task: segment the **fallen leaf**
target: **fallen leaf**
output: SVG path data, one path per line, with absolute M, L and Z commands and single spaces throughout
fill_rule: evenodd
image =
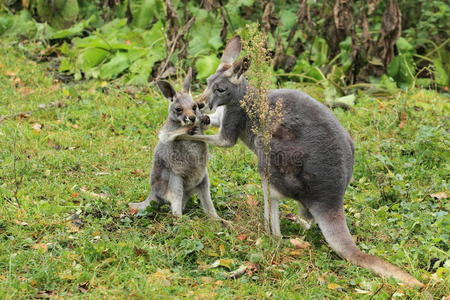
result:
M 128 212 L 130 213 L 128 214 L 135 215 L 140 211 L 137 209 L 133 208 L 129 208 Z
M 439 199 L 447 199 L 448 197 L 447 193 L 443 192 L 437 192 L 439 193 L 430 194 L 431 197 L 441 200 Z
M 16 77 L 13 79 L 13 83 L 15 87 L 24 86 L 24 82 L 18 77 Z
M 15 77 L 17 74 L 14 72 L 10 71 L 6 71 L 5 74 L 6 76 L 11 77 Z
M 259 201 L 255 200 L 255 196 L 251 195 L 247 195 L 247 199 L 246 202 L 249 206 L 256 207 L 258 206 L 258 202 Z
M 329 283 L 327 286 L 328 288 L 333 290 L 342 291 L 344 290 L 343 287 L 338 284 L 334 283 Z
M 290 243 L 296 248 L 301 249 L 306 249 L 312 246 L 311 245 L 311 244 L 305 241 L 302 241 L 296 238 L 297 239 L 290 239 Z
M 402 112 L 400 116 L 400 119 L 399 128 L 403 128 L 406 125 L 407 121 L 407 116 L 406 112 Z
M 224 244 L 220 244 L 219 248 L 220 254 L 220 256 L 224 256 L 225 252 L 225 245 Z
M 214 280 L 214 278 L 210 277 L 202 277 L 200 278 L 203 283 L 207 283 L 208 284 L 213 282 Z
M 171 285 L 171 281 L 170 280 L 171 274 L 170 270 L 160 270 L 160 269 L 155 272 L 156 273 L 150 274 L 147 278 L 147 282 L 148 280 L 151 284 L 155 284 L 163 286 L 169 286 Z
M 318 277 L 318 281 L 320 285 L 324 285 L 326 282 L 326 280 L 324 276 L 326 274 L 322 274 L 324 275 Z
M 245 235 L 241 235 L 237 236 L 237 240 L 238 239 L 242 241 L 247 239 L 247 236 Z
M 301 256 L 303 253 L 303 251 L 299 249 L 295 250 L 293 250 L 289 252 L 289 255 L 294 256 Z
M 136 247 L 134 247 L 133 251 L 136 256 L 142 256 L 147 257 L 149 253 L 148 252 L 147 250 Z
M 49 244 L 43 243 L 38 243 L 33 245 L 30 247 L 36 250 L 43 250 L 43 252 L 47 252 L 48 248 L 48 246 L 50 243 Z
M 79 196 L 80 194 L 75 192 L 70 195 L 72 198 L 75 198 Z
M 90 284 L 90 282 L 89 281 L 85 281 L 87 282 L 80 283 L 78 286 L 79 291 L 83 293 L 86 293 L 88 291 Z
M 28 96 L 34 93 L 35 91 L 32 89 L 28 87 L 23 87 L 19 89 L 18 88 L 18 92 L 24 96 Z
M 229 278 L 234 279 L 235 279 L 245 274 L 247 269 L 247 265 L 241 265 L 239 268 L 231 272 L 230 273 L 228 276 Z
M 215 268 L 221 266 L 225 267 L 229 269 L 231 269 L 231 265 L 233 264 L 233 259 L 219 259 L 214 262 L 209 266 L 206 268 Z
M 40 299 L 46 299 L 55 298 L 53 297 L 57 295 L 57 293 L 56 291 L 48 290 L 41 290 L 43 291 L 38 291 L 37 296 L 36 294 L 35 298 Z
M 69 281 L 77 279 L 76 278 L 76 276 L 71 273 L 69 272 L 71 271 L 64 271 L 66 272 L 62 272 L 58 273 L 58 277 L 63 280 L 69 280 Z
M 81 191 L 86 193 L 93 197 L 100 198 L 106 198 L 109 196 L 105 193 L 97 193 L 88 191 L 86 188 L 82 187 L 81 186 L 80 191 Z
M 13 221 L 18 225 L 24 226 L 28 226 L 28 223 L 22 221 L 16 220 Z
M 285 218 L 292 221 L 296 221 L 297 220 L 297 216 L 296 215 L 292 213 L 287 213 L 289 214 L 285 215 Z
M 43 125 L 38 123 L 34 123 L 32 126 L 33 129 L 37 131 L 41 131 L 41 130 L 43 127 Z
M 372 294 L 372 293 L 371 291 L 358 289 L 356 287 L 355 291 L 356 293 L 361 294 Z
M 145 177 L 145 175 L 144 170 L 140 169 L 138 169 L 131 171 L 131 174 L 141 177 Z
M 67 226 L 68 228 L 67 232 L 71 233 L 75 233 L 80 231 L 80 227 L 77 226 L 71 223 L 70 222 Z

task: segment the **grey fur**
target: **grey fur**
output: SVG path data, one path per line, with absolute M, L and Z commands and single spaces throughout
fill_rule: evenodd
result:
M 202 98 L 212 111 L 219 107 L 224 107 L 221 122 L 220 133 L 216 135 L 180 135 L 178 139 L 201 141 L 220 146 L 227 147 L 233 146 L 239 137 L 257 156 L 263 185 L 266 228 L 271 228 L 273 235 L 281 236 L 279 224 L 278 201 L 283 198 L 296 199 L 303 208 L 302 215 L 308 219 L 314 218 L 331 247 L 340 255 L 353 263 L 372 270 L 382 276 L 396 278 L 412 286 L 423 286 L 420 282 L 402 270 L 378 258 L 361 252 L 354 243 L 346 224 L 343 206 L 343 195 L 352 176 L 354 157 L 354 148 L 351 137 L 328 108 L 308 95 L 299 91 L 286 89 L 271 90 L 268 96 L 269 103 L 274 107 L 276 102 L 282 101 L 283 115 L 280 123 L 275 130 L 271 141 L 270 162 L 270 184 L 266 179 L 263 171 L 264 159 L 262 144 L 251 130 L 252 124 L 245 111 L 241 108 L 240 103 L 249 88 L 246 81 L 233 67 L 222 66 L 208 80 L 208 85 Z M 236 52 L 236 37 L 231 41 L 235 46 L 225 48 Z M 236 53 L 224 53 L 228 63 L 228 57 L 236 57 Z
M 137 203 L 130 203 L 129 208 L 143 210 L 153 201 L 160 203 L 170 202 L 172 213 L 176 216 L 181 216 L 188 200 L 192 194 L 197 193 L 203 208 L 209 217 L 219 219 L 210 196 L 210 187 L 207 169 L 208 150 L 205 142 L 174 140 L 179 135 L 189 133 L 202 133 L 203 128 L 202 123 L 203 115 L 197 107 L 189 93 L 190 71 L 185 81 L 183 92 L 175 93 L 173 88 L 168 82 L 159 82 L 158 85 L 166 97 L 170 100 L 168 117 L 159 134 L 159 141 L 154 152 L 153 165 L 150 179 L 152 191 L 145 201 Z

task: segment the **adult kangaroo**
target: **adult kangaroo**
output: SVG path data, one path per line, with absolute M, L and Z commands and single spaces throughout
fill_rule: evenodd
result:
M 281 236 L 278 203 L 281 198 L 291 198 L 296 200 L 303 211 L 303 216 L 317 222 L 328 244 L 342 257 L 355 264 L 368 269 L 384 277 L 392 277 L 412 286 L 423 286 L 423 284 L 399 268 L 375 256 L 369 255 L 359 250 L 353 240 L 346 223 L 343 205 L 343 197 L 347 186 L 352 176 L 354 157 L 354 149 L 351 137 L 328 108 L 308 95 L 299 91 L 286 89 L 270 90 L 268 99 L 274 108 L 277 101 L 282 101 L 282 115 L 273 134 L 270 153 L 266 156 L 270 159 L 270 177 L 268 182 L 264 172 L 264 155 L 261 144 L 251 129 L 252 122 L 240 104 L 250 87 L 242 74 L 249 68 L 250 62 L 245 58 L 235 61 L 241 50 L 240 36 L 236 36 L 228 42 L 216 73 L 207 79 L 207 87 L 200 100 L 213 111 L 222 106 L 219 135 L 181 135 L 176 138 L 206 142 L 218 146 L 227 147 L 235 145 L 239 137 L 258 157 L 265 202 L 265 222 L 271 226 L 272 235 Z

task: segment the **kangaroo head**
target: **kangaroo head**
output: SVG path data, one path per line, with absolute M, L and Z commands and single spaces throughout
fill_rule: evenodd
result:
M 187 125 L 191 125 L 197 122 L 201 116 L 201 114 L 197 104 L 193 99 L 190 92 L 190 85 L 192 77 L 192 71 L 190 68 L 184 81 L 183 86 L 183 90 L 177 93 L 171 84 L 165 81 L 158 81 L 157 84 L 163 95 L 170 101 L 169 106 L 169 113 L 168 118 L 171 120 L 181 124 L 183 126 Z
M 199 104 L 202 108 L 205 104 L 212 112 L 219 106 L 228 104 L 233 100 L 239 99 L 242 95 L 242 86 L 245 85 L 245 81 L 242 75 L 250 68 L 250 60 L 246 57 L 236 61 L 237 56 L 238 57 L 241 50 L 241 42 L 239 36 L 236 36 L 228 42 L 221 59 L 221 63 L 215 73 L 207 79 L 207 87 L 200 98 Z

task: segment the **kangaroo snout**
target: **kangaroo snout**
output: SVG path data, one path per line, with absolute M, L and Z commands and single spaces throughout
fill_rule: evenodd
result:
M 189 116 L 185 116 L 184 120 L 185 124 L 190 125 L 190 124 L 194 124 L 196 120 L 196 116 L 195 115 L 191 115 Z

